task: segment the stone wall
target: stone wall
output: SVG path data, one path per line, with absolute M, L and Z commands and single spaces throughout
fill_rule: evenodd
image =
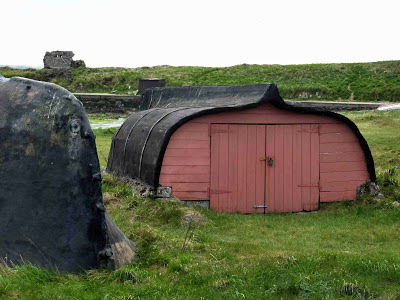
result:
M 129 95 L 101 94 L 74 93 L 75 97 L 79 99 L 83 104 L 87 112 L 93 113 L 104 112 L 128 112 L 138 110 L 141 96 Z

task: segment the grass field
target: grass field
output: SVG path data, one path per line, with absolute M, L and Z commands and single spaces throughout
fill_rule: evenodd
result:
M 80 68 L 73 71 L 70 79 L 51 77 L 51 70 L 27 70 L 4 68 L 0 68 L 0 74 L 6 77 L 19 76 L 26 77 L 38 80 L 51 81 L 60 85 L 73 92 L 114 92 L 122 94 L 131 94 L 138 89 L 138 78 L 165 78 L 167 86 L 194 85 L 229 85 L 273 82 L 277 84 L 282 97 L 286 99 L 332 100 L 369 101 L 400 101 L 400 61 L 384 61 L 384 62 L 328 64 L 290 65 L 240 65 L 222 68 L 202 67 L 178 67 L 168 66 L 146 67 L 133 69 L 119 68 Z
M 175 201 L 159 201 L 149 198 L 142 199 L 136 196 L 129 185 L 109 175 L 104 175 L 103 186 L 104 199 L 108 210 L 117 224 L 127 236 L 138 243 L 139 262 L 116 271 L 94 270 L 79 274 L 62 274 L 28 265 L 14 268 L 0 267 L 0 298 L 83 299 L 334 299 L 400 299 L 400 208 L 392 204 L 400 199 L 399 177 L 400 169 L 400 111 L 381 112 L 379 111 L 346 113 L 359 127 L 369 144 L 375 159 L 379 183 L 385 198 L 377 202 L 367 198 L 351 202 L 324 204 L 319 211 L 306 214 L 291 214 L 245 215 L 217 213 L 209 210 L 188 208 Z M 106 163 L 113 130 L 96 130 L 99 157 L 102 165 Z M 204 216 L 206 221 L 188 232 L 188 228 L 181 226 L 181 218 L 188 210 L 195 210 Z

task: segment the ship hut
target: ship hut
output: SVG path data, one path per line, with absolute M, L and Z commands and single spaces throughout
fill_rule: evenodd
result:
M 244 213 L 293 212 L 317 210 L 320 202 L 356 200 L 356 187 L 367 180 L 376 181 L 373 158 L 367 143 L 354 123 L 346 117 L 330 111 L 289 105 L 280 96 L 276 84 L 254 84 L 238 86 L 201 86 L 158 88 L 147 90 L 143 96 L 140 105 L 141 111 L 132 114 L 114 135 L 108 161 L 108 171 L 118 176 L 131 178 L 153 187 L 164 186 L 171 187 L 173 195 L 184 201 L 208 205 L 213 209 L 220 212 Z

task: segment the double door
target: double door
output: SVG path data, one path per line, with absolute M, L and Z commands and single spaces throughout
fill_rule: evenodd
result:
M 210 194 L 210 207 L 216 211 L 225 212 L 253 213 L 310 211 L 318 209 L 319 201 L 319 137 L 317 124 L 265 125 L 211 124 L 211 171 Z

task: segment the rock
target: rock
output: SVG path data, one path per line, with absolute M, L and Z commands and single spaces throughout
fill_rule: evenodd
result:
M 120 101 L 116 101 L 115 104 L 119 109 L 123 110 L 124 108 L 124 104 Z
M 8 263 L 18 264 L 27 262 L 64 271 L 79 271 L 103 266 L 114 267 L 133 262 L 135 255 L 135 246 L 122 233 L 110 218 L 106 216 L 101 187 L 101 176 L 94 135 L 81 102 L 66 90 L 56 85 L 17 77 L 9 79 L 0 76 L 0 228 L 0 259 Z
M 156 190 L 153 188 L 147 185 L 146 185 L 139 181 L 133 180 L 129 178 L 124 178 L 124 179 L 133 189 L 139 196 L 143 198 L 150 197 L 154 197 L 156 194 Z
M 189 226 L 189 224 L 196 225 L 206 222 L 206 221 L 205 217 L 200 214 L 199 212 L 195 211 L 187 211 L 182 218 L 182 226 L 185 227 Z
M 134 187 L 139 193 L 140 197 L 144 198 L 149 197 L 154 197 L 155 194 L 154 189 L 153 189 L 149 187 L 136 186 Z
M 400 207 L 400 202 L 396 201 L 394 201 L 393 204 L 394 207 Z
M 170 198 L 172 195 L 172 188 L 170 187 L 159 186 L 158 188 L 157 186 L 156 197 L 163 198 Z
M 381 195 L 380 192 L 380 188 L 378 184 L 376 182 L 372 182 L 369 178 L 366 182 L 359 185 L 356 190 L 356 196 L 359 197 L 366 195 L 370 195 L 372 197 L 378 197 L 378 199 Z
M 71 67 L 75 69 L 76 68 L 82 67 L 86 67 L 86 65 L 84 61 L 82 60 L 75 60 L 77 61 L 72 61 L 71 66 Z

